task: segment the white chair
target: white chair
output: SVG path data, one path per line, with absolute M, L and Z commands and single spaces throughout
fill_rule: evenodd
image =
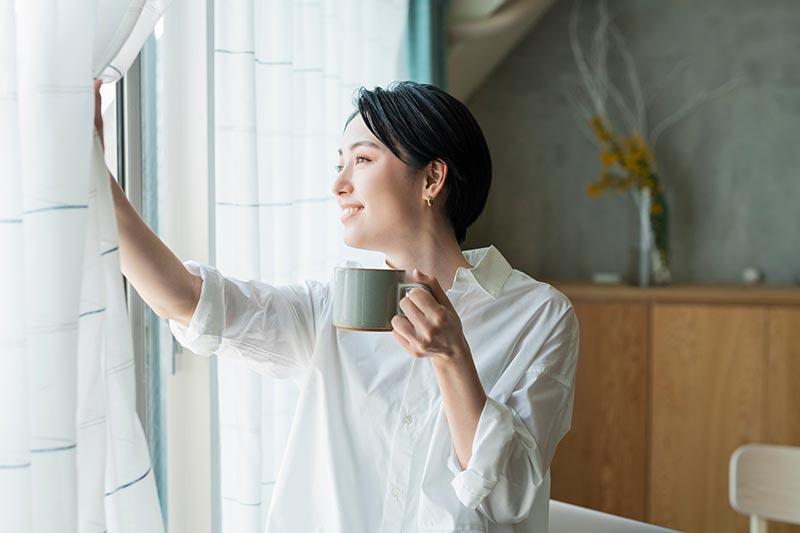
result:
M 676 533 L 673 530 L 581 507 L 557 501 L 551 499 L 549 509 L 549 533 Z
M 750 533 L 767 533 L 767 520 L 771 520 L 793 524 L 800 524 L 800 448 L 796 447 L 756 444 L 741 446 L 731 456 L 729 470 L 729 498 L 731 506 L 737 511 L 750 517 Z

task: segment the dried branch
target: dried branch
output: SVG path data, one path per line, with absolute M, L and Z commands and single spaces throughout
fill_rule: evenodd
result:
M 572 12 L 570 18 L 569 31 L 570 45 L 573 53 L 573 57 L 583 86 L 587 95 L 591 102 L 593 107 L 598 114 L 605 115 L 605 96 L 601 88 L 597 86 L 597 81 L 590 68 L 579 41 L 577 27 L 578 29 L 578 7 L 581 2 L 576 2 L 573 6 Z
M 607 68 L 607 61 L 609 46 L 609 42 L 607 36 L 607 32 L 609 20 L 607 9 L 603 10 L 601 5 L 598 4 L 598 24 L 593 36 L 592 43 L 594 52 L 593 57 L 593 74 L 599 87 L 600 96 L 605 103 L 607 93 L 607 89 L 609 78 Z
M 691 111 L 704 102 L 722 95 L 741 84 L 742 79 L 736 78 L 723 84 L 715 89 L 704 90 L 695 95 L 692 99 L 688 101 L 679 109 L 658 123 L 653 129 L 649 136 L 651 147 L 654 151 L 657 142 L 664 131 L 675 124 L 688 115 Z
M 625 122 L 625 129 L 628 131 L 637 131 L 637 122 L 635 113 L 629 106 L 623 94 L 616 87 L 613 83 L 609 83 L 608 88 L 608 92 L 615 104 L 623 121 Z M 609 122 L 611 117 L 606 117 Z
M 647 106 L 651 104 L 653 99 L 663 86 L 678 72 L 693 63 L 692 58 L 685 58 L 675 64 L 666 75 L 644 88 L 644 92 Z
M 591 116 L 600 116 L 613 131 L 632 133 L 638 132 L 645 136 L 647 129 L 647 110 L 652 101 L 651 94 L 689 64 L 690 60 L 685 59 L 677 63 L 666 76 L 646 91 L 642 88 L 641 80 L 632 54 L 622 34 L 613 22 L 609 13 L 607 0 L 600 0 L 597 5 L 597 25 L 591 37 L 592 50 L 587 54 L 583 49 L 578 33 L 580 0 L 573 4 L 569 22 L 569 35 L 570 45 L 579 76 L 579 81 L 588 104 L 583 101 L 575 91 L 569 94 L 572 115 L 579 112 L 584 116 L 578 121 L 584 134 L 591 133 L 584 120 Z M 658 123 L 647 137 L 651 150 L 655 151 L 655 146 L 663 132 L 685 117 L 700 104 L 723 94 L 739 84 L 740 80 L 732 80 L 714 89 L 703 90 L 673 113 Z M 608 71 L 608 58 L 613 45 L 614 51 L 618 53 L 624 65 L 627 84 L 624 92 L 611 81 Z M 609 113 L 609 97 L 616 112 L 613 116 Z M 622 120 L 623 128 L 616 128 L 614 123 L 616 119 Z
M 570 113 L 577 122 L 580 133 L 590 141 L 599 150 L 602 146 L 592 131 L 587 122 L 586 118 L 592 116 L 592 112 L 589 106 L 585 105 L 581 100 L 581 96 L 577 92 L 577 90 L 573 90 L 567 89 L 568 99 L 570 104 L 568 108 Z
M 626 70 L 631 92 L 634 100 L 634 110 L 636 127 L 635 131 L 639 131 L 643 136 L 646 129 L 645 100 L 638 72 L 632 55 L 622 35 L 616 26 L 612 25 L 610 29 L 611 34 L 615 41 L 618 50 L 623 60 Z

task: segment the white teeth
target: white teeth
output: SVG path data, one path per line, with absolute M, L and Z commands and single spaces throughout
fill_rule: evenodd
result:
M 360 207 L 356 208 L 349 208 L 345 209 L 345 213 L 348 215 L 350 215 L 362 209 L 363 208 Z

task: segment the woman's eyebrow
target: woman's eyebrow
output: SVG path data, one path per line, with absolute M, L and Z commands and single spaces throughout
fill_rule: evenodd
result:
M 350 152 L 354 149 L 359 146 L 368 146 L 379 150 L 382 148 L 377 144 L 368 140 L 363 140 L 353 143 L 350 147 Z M 342 155 L 342 150 L 341 149 L 337 150 L 339 155 Z

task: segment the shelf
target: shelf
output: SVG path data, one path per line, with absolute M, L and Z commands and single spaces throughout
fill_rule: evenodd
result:
M 580 281 L 546 281 L 562 292 L 572 300 L 584 300 L 612 301 L 619 300 L 630 301 L 680 303 L 686 302 L 715 304 L 800 305 L 800 285 L 770 285 L 762 284 L 756 285 L 726 284 L 675 284 L 664 287 L 654 287 L 640 288 L 635 286 L 622 284 L 616 285 L 606 285 Z

